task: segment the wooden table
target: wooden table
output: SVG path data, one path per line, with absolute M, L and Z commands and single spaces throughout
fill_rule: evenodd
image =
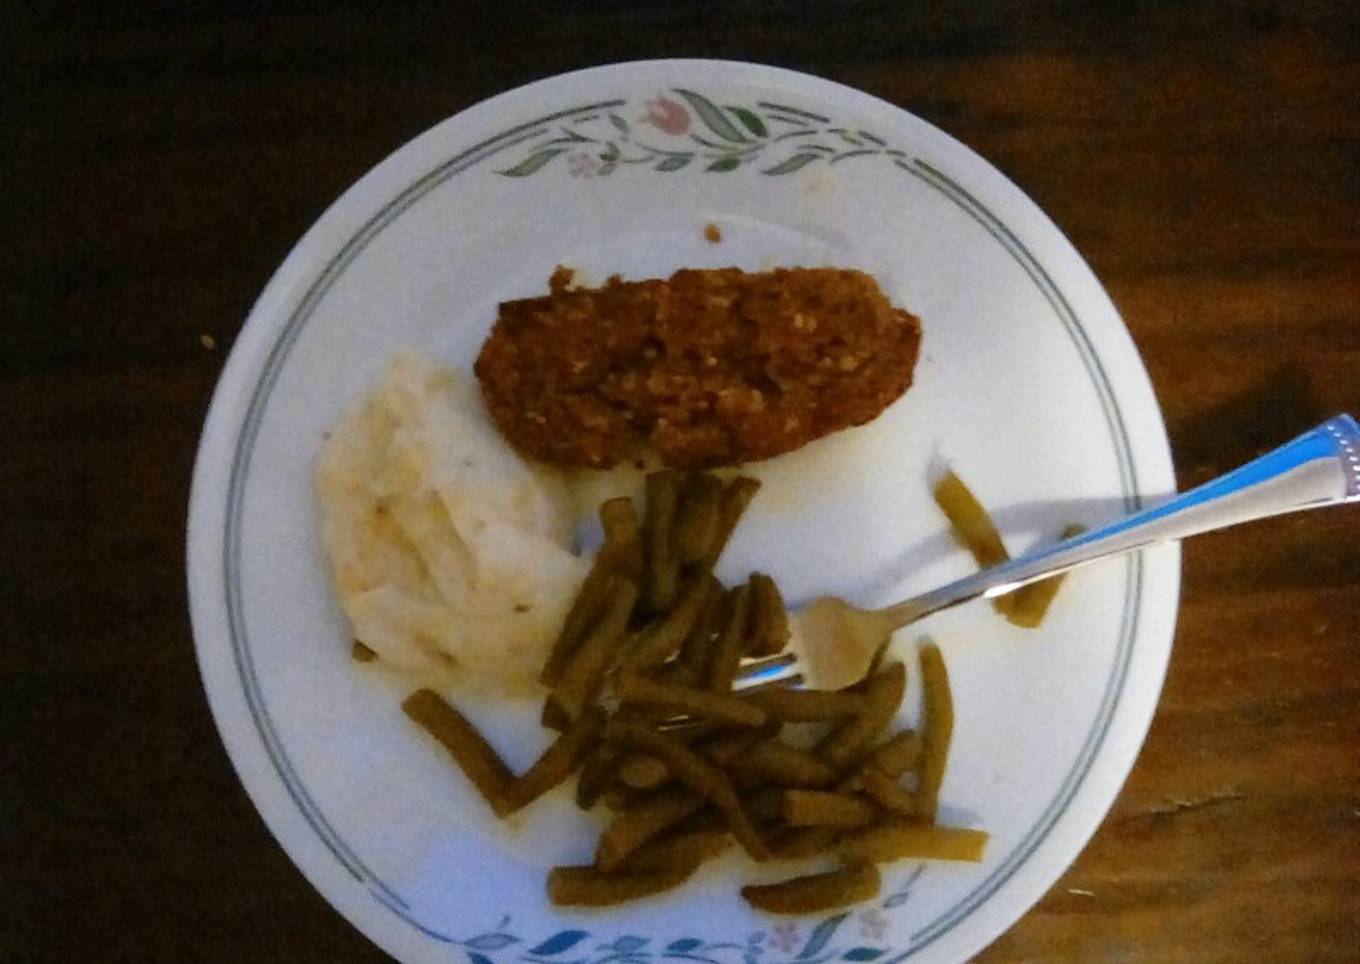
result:
M 1151 5 L 1139 13 L 1041 5 L 731 4 L 709 14 L 690 4 L 540 4 L 515 15 L 440 5 L 371 10 L 335 2 L 323 14 L 129 9 L 95 16 L 64 5 L 7 4 L 0 20 L 5 200 L 0 366 L 0 681 L 0 959 L 8 961 L 382 961 L 384 956 L 326 906 L 274 844 L 239 787 L 211 724 L 192 654 L 183 576 L 183 524 L 194 446 L 211 388 L 252 300 L 297 237 L 335 196 L 392 148 L 451 113 L 510 86 L 587 64 L 666 55 L 707 55 L 778 63 L 839 80 L 900 104 L 967 142 L 1017 181 L 1061 225 L 1110 289 L 1145 359 L 1165 411 L 1183 487 L 1207 478 L 1338 410 L 1360 411 L 1360 7 L 1344 3 L 1245 2 Z M 1146 746 L 1117 804 L 1084 854 L 1032 912 L 980 957 L 986 961 L 1356 961 L 1360 949 L 1360 515 L 1352 509 L 1299 515 L 1203 538 L 1186 546 L 1182 611 L 1169 679 Z

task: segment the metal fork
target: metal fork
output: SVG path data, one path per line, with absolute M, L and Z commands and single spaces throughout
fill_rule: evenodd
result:
M 1157 506 L 1133 514 L 1089 532 L 1047 546 L 883 609 L 865 610 L 833 596 L 818 598 L 790 615 L 792 637 L 788 651 L 778 656 L 749 662 L 739 673 L 739 690 L 758 686 L 807 684 L 820 688 L 836 689 L 859 680 L 897 630 L 941 610 L 978 598 L 1000 596 L 1027 584 L 1105 558 L 1274 515 L 1360 500 L 1360 423 L 1343 413 L 1239 468 Z

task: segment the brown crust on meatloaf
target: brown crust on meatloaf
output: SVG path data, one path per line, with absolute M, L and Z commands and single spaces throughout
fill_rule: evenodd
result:
M 871 277 L 859 271 L 836 269 L 783 269 L 753 274 L 731 269 L 677 271 L 671 278 L 624 283 L 613 277 L 602 289 L 569 289 L 558 274 L 549 296 L 505 302 L 474 366 L 489 410 L 500 431 L 523 454 L 556 465 L 607 468 L 652 446 L 666 466 L 704 468 L 763 459 L 791 451 L 820 436 L 873 419 L 908 388 L 920 346 L 918 318 L 892 306 Z

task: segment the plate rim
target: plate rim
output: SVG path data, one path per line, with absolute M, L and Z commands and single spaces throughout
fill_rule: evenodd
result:
M 1175 485 L 1164 421 L 1144 365 L 1121 316 L 1083 258 L 1048 216 L 1001 172 L 961 142 L 904 109 L 865 92 L 809 74 L 738 61 L 679 58 L 608 64 L 544 78 L 488 98 L 432 126 L 387 156 L 341 194 L 309 228 L 274 273 L 250 311 L 214 390 L 196 457 L 190 497 L 186 566 L 195 644 L 203 683 L 220 737 L 253 805 L 280 845 L 307 878 L 345 918 L 386 951 L 402 960 L 417 959 L 410 942 L 376 924 L 371 913 L 339 889 L 315 864 L 315 854 L 298 839 L 278 787 L 265 786 L 276 774 L 260 771 L 264 749 L 233 725 L 241 707 L 228 707 L 228 695 L 214 685 L 223 654 L 211 652 L 207 641 L 215 627 L 220 634 L 221 613 L 212 612 L 211 584 L 220 585 L 226 564 L 215 572 L 210 560 L 213 533 L 225 534 L 228 514 L 208 504 L 212 494 L 224 495 L 220 468 L 211 457 L 216 451 L 230 452 L 246 417 L 239 402 L 253 390 L 245 375 L 266 372 L 288 314 L 274 309 L 287 307 L 312 268 L 327 261 L 319 257 L 344 235 L 343 216 L 370 212 L 373 188 L 418 157 L 424 144 L 509 100 L 518 100 L 561 84 L 627 70 L 726 70 L 722 84 L 759 83 L 774 87 L 782 80 L 821 88 L 828 98 L 872 103 L 926 132 L 934 147 L 946 147 L 1021 210 L 1029 229 L 1044 233 L 1046 245 L 1056 244 L 1065 270 L 1076 272 L 1088 298 L 1096 297 L 1113 324 L 1102 321 L 1099 335 L 1121 354 L 1120 395 L 1144 395 L 1136 401 L 1140 416 L 1152 414 L 1152 424 L 1142 426 L 1142 452 L 1132 460 L 1149 473 L 1146 483 Z M 1163 608 L 1171 623 L 1156 669 L 1145 718 L 1124 725 L 1134 749 L 1106 793 L 1100 794 L 1095 819 L 1068 840 L 1053 881 L 1087 844 L 1135 763 L 1165 677 L 1179 595 L 1179 550 L 1159 551 Z M 1040 890 L 999 927 L 991 928 L 967 953 L 974 953 L 1005 931 L 1043 895 Z M 1077 793 L 1092 778 L 1092 767 L 1104 749 L 1099 740 L 1066 805 L 1069 810 Z M 1047 838 L 1068 814 L 1059 810 L 1042 835 Z M 264 342 L 275 339 L 262 366 L 256 366 Z M 1042 838 L 1019 863 L 1019 870 L 1043 843 Z M 1116 703 L 1125 695 L 1126 679 L 1115 692 Z M 1014 878 L 1000 881 L 981 903 Z M 889 960 L 921 952 L 923 944 Z M 1142 567 L 1140 557 L 1131 557 L 1128 565 Z M 1116 705 L 1105 727 L 1113 728 Z

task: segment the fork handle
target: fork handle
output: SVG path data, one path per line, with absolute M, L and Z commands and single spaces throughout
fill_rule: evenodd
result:
M 1159 505 L 971 575 L 882 611 L 900 626 L 981 595 L 998 596 L 1026 584 L 1107 557 L 1249 521 L 1294 511 L 1360 500 L 1360 426 L 1352 416 L 1342 413 L 1282 446 L 1233 471 Z

